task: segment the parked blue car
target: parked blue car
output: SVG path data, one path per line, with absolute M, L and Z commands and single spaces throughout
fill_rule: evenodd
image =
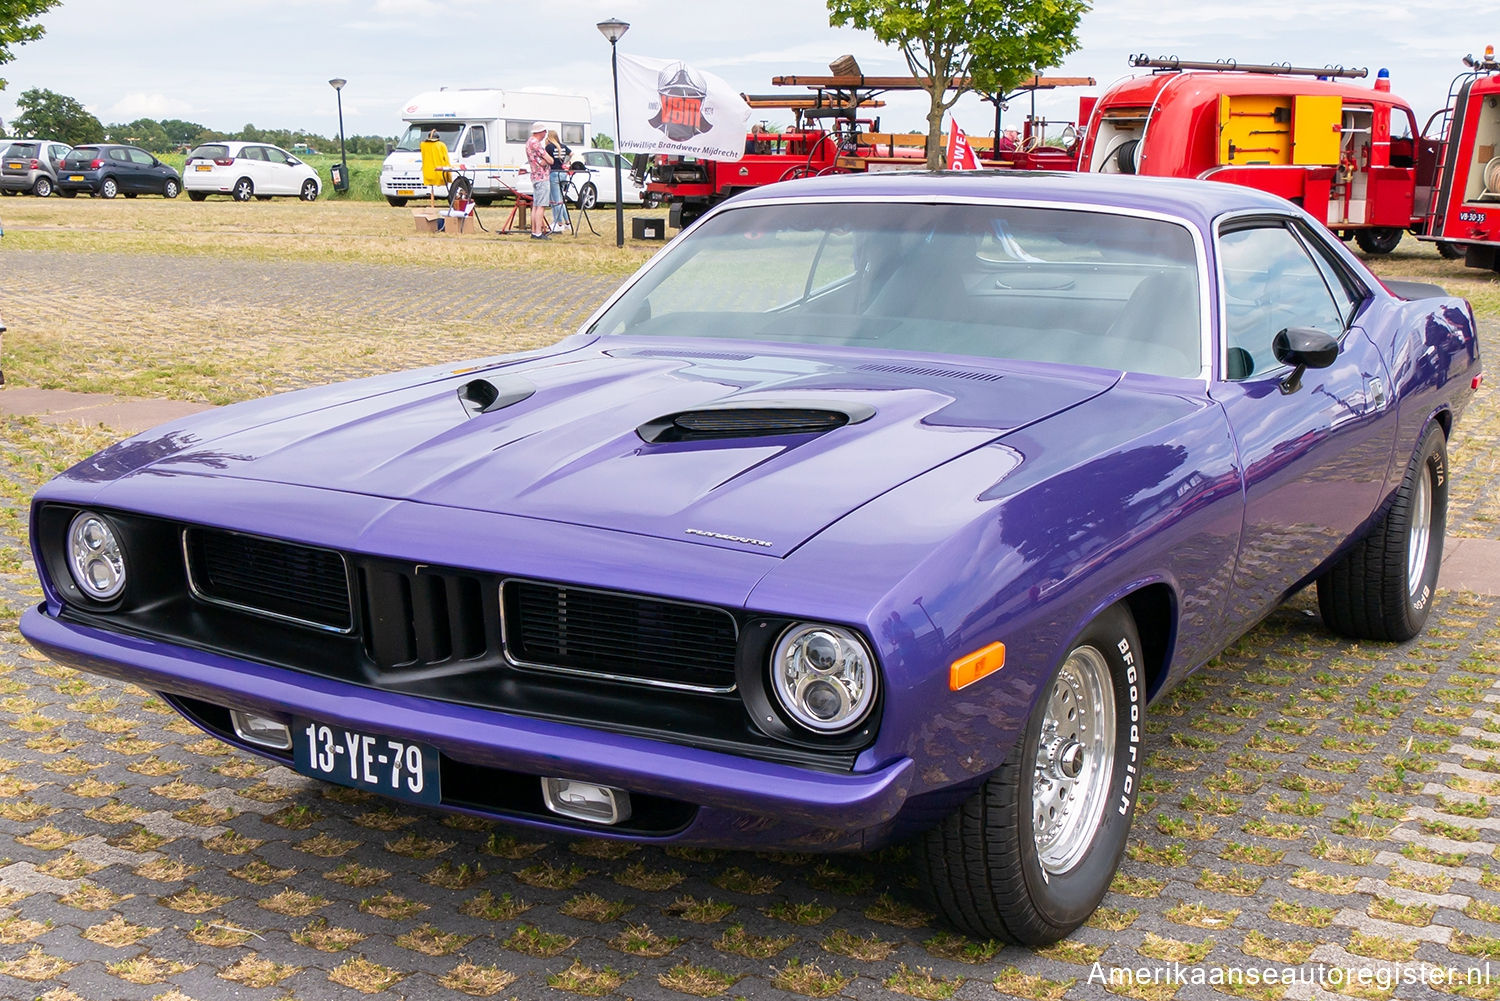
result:
M 145 150 L 133 146 L 116 144 L 94 144 L 75 147 L 63 158 L 56 186 L 60 194 L 69 197 L 83 191 L 109 200 L 121 194 L 130 199 L 141 194 L 158 194 L 170 199 L 178 196 L 182 189 L 181 177 L 176 170 Z
M 177 421 L 103 451 L 49 483 L 34 499 L 31 539 L 46 598 L 22 617 L 23 634 L 55 660 L 152 689 L 209 733 L 321 779 L 530 827 L 646 842 L 859 852 L 904 839 L 939 912 L 964 932 L 1034 945 L 1066 936 L 1096 908 L 1118 865 L 1141 787 L 1143 723 L 1152 701 L 1309 583 L 1332 630 L 1373 641 L 1410 639 L 1429 618 L 1442 550 L 1449 483 L 1445 444 L 1480 380 L 1479 348 L 1470 306 L 1430 286 L 1383 285 L 1315 221 L 1290 203 L 1235 185 L 1128 177 L 973 173 L 818 177 L 743 193 L 705 216 L 618 290 L 577 332 L 549 348 L 289 394 Z

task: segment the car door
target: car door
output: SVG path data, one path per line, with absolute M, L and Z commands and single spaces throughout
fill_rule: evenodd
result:
M 262 194 L 267 183 L 267 162 L 264 147 L 257 145 L 248 145 L 242 148 L 236 159 L 236 166 L 240 175 L 250 178 L 255 194 Z
M 296 171 L 291 162 L 294 158 L 284 150 L 273 146 L 262 147 L 266 159 L 265 172 L 266 181 L 264 186 L 258 185 L 257 190 L 263 194 L 286 195 L 296 194 L 298 186 L 294 177 Z
M 113 175 L 120 193 L 135 193 L 139 191 L 139 179 L 126 147 L 112 147 L 107 152 L 107 164 L 100 172 L 101 179 L 106 174 Z
M 162 193 L 163 185 L 166 179 L 166 173 L 159 161 L 146 151 L 136 148 L 129 148 L 127 152 L 129 157 L 134 180 L 133 190 L 140 193 Z
M 48 144 L 49 157 L 48 161 L 50 165 L 52 177 L 55 181 L 62 171 L 62 162 L 70 150 L 69 146 L 59 143 Z
M 1237 447 L 1245 491 L 1245 523 L 1232 586 L 1231 615 L 1242 623 L 1254 622 L 1321 566 L 1343 542 L 1362 531 L 1385 493 L 1394 442 L 1395 424 L 1389 376 L 1378 350 L 1350 320 L 1368 294 L 1357 277 L 1299 220 L 1259 216 L 1222 223 L 1216 235 L 1221 330 L 1217 375 L 1210 393 L 1225 411 Z M 1276 360 L 1271 345 L 1279 330 L 1311 326 L 1339 337 L 1339 354 L 1328 368 L 1307 369 L 1295 380 L 1293 368 Z
M 584 161 L 589 173 L 591 182 L 595 185 L 600 202 L 614 202 L 614 180 L 613 167 L 608 153 L 601 151 L 586 152 Z

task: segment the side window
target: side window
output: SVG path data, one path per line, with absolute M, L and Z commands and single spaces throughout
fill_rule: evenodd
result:
M 1322 240 L 1298 224 L 1297 230 L 1310 249 L 1311 255 L 1332 294 L 1344 325 L 1351 321 L 1356 308 L 1369 294 L 1330 253 Z
M 1313 327 L 1339 335 L 1345 327 L 1344 314 L 1330 292 L 1321 270 L 1311 259 L 1305 246 L 1283 225 L 1267 225 L 1233 230 L 1220 235 L 1218 256 L 1225 293 L 1225 375 L 1236 380 L 1280 368 L 1271 346 L 1277 332 L 1292 327 Z
M 264 147 L 264 152 L 267 160 L 272 163 L 281 165 L 285 165 L 289 159 L 289 155 L 284 151 L 278 148 L 272 147 Z
M 61 162 L 69 151 L 69 147 L 58 144 L 53 144 L 50 149 L 51 159 L 55 162 Z
M 487 144 L 486 129 L 482 126 L 472 126 L 464 145 L 464 156 L 487 152 Z
M 529 138 L 530 121 L 506 120 L 506 142 L 511 143 L 525 143 Z
M 130 159 L 137 164 L 149 166 L 153 164 L 154 158 L 149 154 L 142 150 L 132 148 L 129 152 Z
M 596 151 L 587 153 L 584 158 L 587 166 L 594 167 L 603 167 L 610 166 L 606 153 Z
M 120 162 L 129 162 L 129 157 L 126 150 L 118 148 L 109 150 L 108 154 L 110 159 Z
M 560 137 L 563 143 L 573 146 L 579 146 L 585 144 L 585 126 L 580 123 L 562 123 L 560 131 Z

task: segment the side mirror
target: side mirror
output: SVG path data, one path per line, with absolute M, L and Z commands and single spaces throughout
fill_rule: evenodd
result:
M 287 160 L 285 162 L 289 165 L 295 166 L 297 165 L 301 165 L 303 162 L 295 157 L 288 156 Z
M 1304 327 L 1291 327 L 1278 332 L 1273 340 L 1272 348 L 1275 357 L 1280 363 L 1296 366 L 1281 382 L 1280 388 L 1283 395 L 1294 393 L 1300 388 L 1301 378 L 1307 368 L 1321 369 L 1331 366 L 1337 358 L 1339 351 L 1338 339 L 1333 335 L 1320 329 Z

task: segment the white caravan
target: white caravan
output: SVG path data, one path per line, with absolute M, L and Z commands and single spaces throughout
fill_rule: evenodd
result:
M 448 148 L 450 163 L 472 183 L 476 199 L 484 203 L 519 186 L 529 190 L 529 181 L 521 177 L 526 164 L 525 147 L 533 122 L 540 121 L 557 130 L 562 142 L 578 151 L 586 146 L 591 117 L 587 99 L 583 96 L 488 89 L 441 89 L 416 95 L 403 107 L 402 118 L 409 125 L 399 143 L 383 162 L 379 188 L 391 205 L 402 206 L 410 199 L 447 196 L 446 184 L 429 189 L 422 181 L 420 142 L 434 130 Z

